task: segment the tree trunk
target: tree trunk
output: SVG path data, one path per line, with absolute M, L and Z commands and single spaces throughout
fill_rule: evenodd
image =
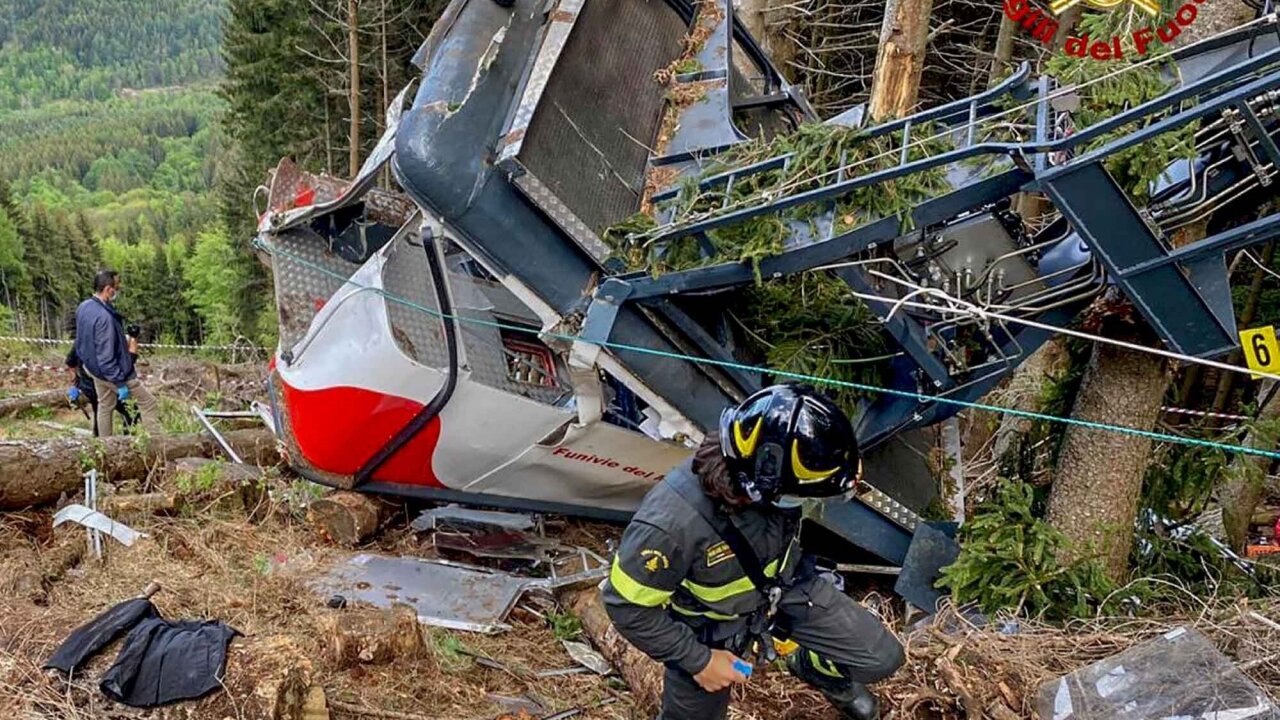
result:
M 160 435 L 144 439 L 125 436 L 115 436 L 104 440 L 64 438 L 49 440 L 0 441 L 0 510 L 12 510 L 56 501 L 62 493 L 75 494 L 83 487 L 82 474 L 88 463 L 98 468 L 100 481 L 111 481 L 146 477 L 149 471 L 169 459 L 189 457 L 223 457 L 223 450 L 213 439 L 203 434 Z M 265 429 L 229 431 L 223 436 L 246 462 L 265 466 L 279 463 L 279 457 L 274 436 Z
M 1250 286 L 1245 305 L 1238 320 L 1238 327 L 1248 328 L 1252 323 L 1256 315 L 1263 285 L 1266 275 L 1265 271 L 1255 265 L 1255 271 Z M 1237 373 L 1226 372 L 1221 375 L 1211 408 L 1213 412 L 1224 412 L 1232 393 Z M 1271 266 L 1275 251 L 1274 240 L 1265 246 L 1260 261 L 1264 266 Z M 1239 366 L 1244 358 L 1238 349 L 1232 352 L 1227 361 L 1231 365 Z
M 385 130 L 383 126 L 385 114 L 389 106 L 389 76 L 387 33 L 388 28 L 387 9 L 387 0 L 381 0 L 380 7 L 380 66 L 381 96 L 380 111 L 374 115 L 378 128 L 379 139 Z M 389 163 L 381 169 L 381 184 L 385 189 L 390 189 L 390 165 Z
M 887 0 L 873 77 L 869 110 L 872 120 L 876 122 L 909 114 L 916 105 L 928 38 L 932 0 Z
M 347 0 L 348 55 L 349 63 L 349 96 L 350 116 L 349 145 L 349 176 L 354 180 L 360 168 L 361 133 L 360 82 L 358 23 L 358 0 Z
M 66 403 L 66 392 L 62 388 L 0 399 L 0 418 L 11 416 L 36 407 L 48 407 Z
M 655 712 L 660 705 L 663 683 L 663 667 L 634 647 L 617 632 L 607 615 L 598 588 L 592 588 L 567 592 L 560 598 L 570 611 L 580 619 L 584 630 L 594 646 L 618 671 L 629 687 L 638 707 L 645 712 Z
M 1040 413 L 1044 410 L 1045 388 L 1047 384 L 1063 374 L 1067 370 L 1070 360 L 1065 345 L 1052 338 L 1037 350 L 1014 370 L 1008 382 L 1000 391 L 1001 406 L 1023 411 Z M 1016 441 L 1031 429 L 1033 420 L 1014 414 L 1004 413 L 999 416 L 999 423 L 994 433 L 992 456 L 998 460 L 1016 446 Z
M 1058 31 L 1053 39 L 1052 50 L 1055 52 L 1061 51 L 1064 47 L 1072 32 L 1083 16 L 1084 4 L 1078 4 L 1066 10 L 1058 19 L 1059 25 Z
M 988 87 L 996 85 L 1002 78 L 1005 72 L 1009 68 L 1014 48 L 1018 25 L 1006 14 L 1002 12 L 995 46 L 992 64 L 988 78 Z
M 1271 458 L 1253 455 L 1237 454 L 1233 459 L 1225 476 L 1225 482 L 1219 492 L 1219 500 L 1223 510 L 1223 521 L 1225 533 L 1229 544 L 1233 550 L 1243 553 L 1247 544 L 1247 535 L 1253 516 L 1264 490 L 1266 473 L 1271 464 Z M 1251 428 L 1243 443 L 1246 447 L 1260 449 L 1275 450 L 1277 435 L 1274 428 L 1266 426 L 1280 420 L 1280 399 L 1273 398 L 1260 410 L 1257 420 L 1265 425 Z M 1266 398 L 1276 381 L 1269 381 L 1259 390 L 1259 396 Z
M 1069 542 L 1062 563 L 1086 556 L 1097 556 L 1111 579 L 1120 580 L 1126 574 L 1139 496 L 1153 441 L 1148 438 L 1119 432 L 1069 425 L 1065 432 L 1049 500 L 1048 522 L 1064 534 Z M 1157 419 L 1169 379 L 1163 357 L 1098 343 L 1094 350 L 1072 410 L 1073 419 L 1151 430 Z

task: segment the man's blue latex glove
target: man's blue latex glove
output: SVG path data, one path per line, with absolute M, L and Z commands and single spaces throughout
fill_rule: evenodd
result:
M 73 403 L 77 402 L 80 397 L 80 391 L 78 387 L 73 386 L 67 390 L 67 396 L 69 401 Z
M 129 391 L 128 387 L 123 385 L 117 388 L 117 397 L 119 402 L 123 402 L 128 399 L 129 395 Z

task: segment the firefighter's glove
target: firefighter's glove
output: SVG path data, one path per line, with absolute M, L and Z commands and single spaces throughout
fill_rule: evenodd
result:
M 129 397 L 129 390 L 127 386 L 120 386 L 117 390 L 117 397 L 119 402 L 125 402 Z

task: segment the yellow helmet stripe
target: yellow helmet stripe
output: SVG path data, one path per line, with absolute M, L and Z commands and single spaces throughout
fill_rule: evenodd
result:
M 809 483 L 816 482 L 827 479 L 838 471 L 839 467 L 828 470 L 817 471 L 811 470 L 804 466 L 799 456 L 798 449 L 798 440 L 793 440 L 791 452 L 791 463 L 793 472 L 800 483 Z
M 744 438 L 741 431 L 741 422 L 736 420 L 733 424 L 733 429 L 735 444 L 741 456 L 745 458 L 752 455 L 757 444 L 762 426 L 763 416 L 756 420 L 754 427 L 748 436 Z

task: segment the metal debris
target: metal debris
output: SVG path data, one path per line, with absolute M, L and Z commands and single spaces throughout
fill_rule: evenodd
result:
M 412 528 L 419 531 L 434 530 L 441 526 L 457 527 L 461 526 L 481 528 L 491 527 L 516 532 L 533 530 L 536 526 L 534 518 L 529 515 L 496 511 L 476 510 L 453 504 L 424 511 L 411 524 Z
M 613 668 L 603 656 L 588 645 L 584 643 L 566 640 L 562 640 L 562 644 L 570 656 L 577 662 L 583 666 L 600 675 L 607 675 L 613 672 Z
M 66 522 L 74 522 L 92 530 L 103 532 L 109 535 L 126 547 L 131 546 L 140 538 L 148 537 L 147 534 L 134 530 L 128 526 L 113 520 L 102 513 L 82 505 L 74 504 L 66 506 L 54 515 L 53 526 L 55 527 Z
M 432 537 L 432 544 L 438 549 L 465 553 L 477 558 L 525 560 L 537 563 L 549 560 L 552 551 L 558 544 L 516 532 L 500 531 L 478 533 L 456 532 L 444 532 L 438 530 Z
M 542 702 L 527 694 L 518 696 L 506 696 L 491 692 L 486 694 L 486 700 L 500 707 L 504 712 L 517 714 L 523 711 L 534 717 L 540 717 L 548 713 L 549 708 Z
M 217 429 L 213 425 L 205 411 L 194 405 L 190 408 L 197 418 L 235 464 L 243 464 L 243 460 L 239 456 Z
M 492 634 L 510 629 L 504 620 L 521 596 L 528 591 L 538 589 L 547 591 L 579 583 L 599 581 L 607 575 L 608 567 L 603 561 L 583 572 L 547 578 L 530 578 L 487 568 L 440 560 L 359 554 L 336 566 L 324 577 L 314 582 L 314 589 L 324 597 L 340 593 L 350 602 L 364 602 L 379 607 L 388 607 L 394 603 L 405 603 L 414 608 L 421 623 L 440 627 Z
M 960 548 L 955 539 L 958 528 L 957 524 L 944 522 L 926 523 L 922 522 L 916 527 L 899 575 L 893 590 L 916 607 L 931 615 L 937 611 L 937 604 L 945 594 L 935 587 L 943 569 L 956 561 Z

